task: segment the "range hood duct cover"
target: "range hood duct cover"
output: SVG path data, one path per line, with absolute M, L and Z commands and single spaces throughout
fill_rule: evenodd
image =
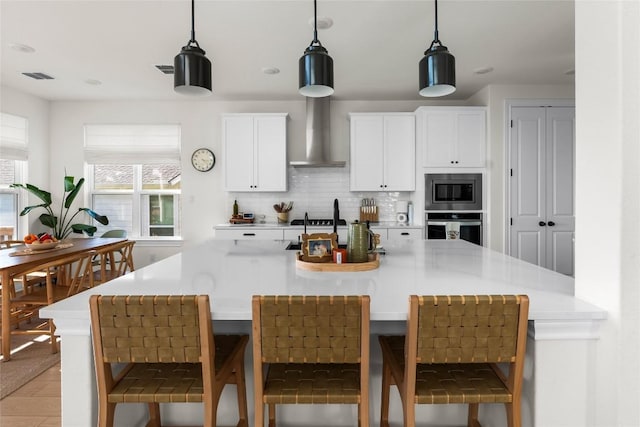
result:
M 345 167 L 345 161 L 334 161 L 330 160 L 331 156 L 330 145 L 330 96 L 317 98 L 306 97 L 306 160 L 302 161 L 291 161 L 290 165 L 294 167 Z

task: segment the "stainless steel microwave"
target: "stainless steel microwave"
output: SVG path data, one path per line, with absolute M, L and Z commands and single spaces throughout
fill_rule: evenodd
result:
M 458 174 L 425 174 L 425 210 L 482 210 L 482 174 L 466 173 Z

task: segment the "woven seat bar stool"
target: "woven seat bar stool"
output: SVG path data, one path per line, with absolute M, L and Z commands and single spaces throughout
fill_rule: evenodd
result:
M 133 246 L 137 243 L 133 240 L 128 240 L 112 245 L 110 245 L 102 249 L 97 251 L 96 256 L 93 257 L 94 279 L 95 284 L 101 284 L 114 279 L 135 270 L 133 260 Z
M 379 341 L 382 349 L 383 361 L 381 410 L 381 427 L 388 427 L 390 385 L 396 385 L 400 393 L 404 418 L 404 426 L 415 427 L 415 404 L 468 404 L 468 427 L 481 427 L 478 418 L 479 403 L 501 403 L 505 405 L 508 427 L 521 427 L 521 393 L 526 341 L 529 299 L 524 295 L 413 296 L 409 298 L 409 313 L 406 336 L 380 336 Z M 505 363 L 508 367 L 508 374 L 504 374 L 497 363 Z
M 369 427 L 369 312 L 370 298 L 366 296 L 254 296 L 252 301 L 253 325 L 253 338 L 255 427 L 264 427 L 264 405 L 268 405 L 269 427 L 276 427 L 276 404 L 358 404 L 358 426 Z
M 99 427 L 110 427 L 114 425 L 114 417 L 117 403 L 147 403 L 149 412 L 149 420 L 146 426 L 161 427 L 160 403 L 177 403 L 202 402 L 204 409 L 204 427 L 216 427 L 216 416 L 219 399 L 226 384 L 236 384 L 239 418 L 238 426 L 248 426 L 244 362 L 245 347 L 249 339 L 248 335 L 213 335 L 209 298 L 205 295 L 177 295 L 119 296 L 91 295 L 90 302 L 91 325 L 98 391 L 99 413 Z M 125 363 L 125 367 L 115 377 L 111 365 Z

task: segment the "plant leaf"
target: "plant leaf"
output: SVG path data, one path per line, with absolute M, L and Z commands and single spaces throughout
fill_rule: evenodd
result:
M 82 178 L 78 181 L 77 185 L 73 186 L 73 177 L 65 177 L 65 191 L 72 191 L 67 196 L 65 200 L 64 206 L 67 210 L 71 206 L 75 198 L 79 192 L 84 182 L 84 178 Z M 67 178 L 71 178 L 71 188 L 67 190 L 68 186 L 67 183 Z
M 71 227 L 74 233 L 85 233 L 90 236 L 94 236 L 92 235 L 97 231 L 97 227 L 85 224 L 73 224 Z
M 27 214 L 32 210 L 38 208 L 45 208 L 50 205 L 46 204 L 41 204 L 39 205 L 35 205 L 26 207 L 21 211 L 20 216 L 23 216 Z
M 39 216 L 39 218 L 40 222 L 44 225 L 53 229 L 55 229 L 56 226 L 58 221 L 58 218 L 54 216 L 49 214 L 44 213 Z
M 51 193 L 40 189 L 36 186 L 30 184 L 26 184 L 26 185 L 14 183 L 9 187 L 16 188 L 20 188 L 24 189 L 28 191 L 37 197 L 45 203 L 44 207 L 49 206 L 52 202 Z
M 64 179 L 64 191 L 66 192 L 64 193 L 73 191 L 75 186 L 74 185 L 73 180 L 74 182 L 74 177 L 70 176 L 65 176 Z
M 79 208 L 79 211 L 83 211 L 89 215 L 91 217 L 103 225 L 108 225 L 109 223 L 108 218 L 105 216 L 101 215 L 90 209 L 86 208 Z

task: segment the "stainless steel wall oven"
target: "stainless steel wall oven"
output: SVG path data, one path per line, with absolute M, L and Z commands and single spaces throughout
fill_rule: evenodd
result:
M 483 236 L 482 213 L 473 213 L 469 212 L 465 213 L 439 212 L 426 213 L 426 239 L 446 239 L 448 224 L 455 223 L 459 223 L 459 238 L 481 246 L 483 245 Z
M 451 211 L 468 210 L 482 210 L 482 174 L 460 173 L 462 174 L 425 174 L 425 210 L 447 210 Z

